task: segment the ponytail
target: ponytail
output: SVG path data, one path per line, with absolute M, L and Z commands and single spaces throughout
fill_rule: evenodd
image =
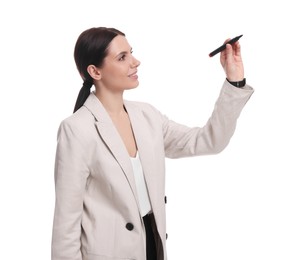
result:
M 91 81 L 85 80 L 84 79 L 83 85 L 79 92 L 75 105 L 73 113 L 74 113 L 81 107 L 82 107 L 86 100 L 90 94 L 90 90 L 93 84 Z

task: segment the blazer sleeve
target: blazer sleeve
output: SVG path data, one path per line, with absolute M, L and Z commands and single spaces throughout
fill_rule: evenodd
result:
M 83 197 L 89 172 L 86 162 L 85 148 L 82 139 L 82 133 L 78 132 L 77 129 L 67 122 L 63 121 L 59 127 L 58 136 L 58 140 L 55 163 L 55 188 L 56 198 L 54 216 L 52 240 L 52 260 L 60 260 L 64 259 L 75 260 L 82 260 L 80 239 L 81 235 L 81 220 L 83 208 Z
M 221 152 L 228 144 L 235 130 L 236 126 L 237 120 L 243 108 L 253 93 L 253 88 L 247 85 L 243 88 L 238 88 L 225 81 L 222 88 L 219 96 L 216 102 L 211 116 L 207 122 L 203 127 L 189 127 L 174 122 L 165 117 L 163 119 L 163 130 L 165 154 L 167 158 L 176 158 L 209 154 L 215 154 Z

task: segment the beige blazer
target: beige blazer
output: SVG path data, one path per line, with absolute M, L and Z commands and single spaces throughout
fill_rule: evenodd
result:
M 145 230 L 140 211 L 132 167 L 129 155 L 110 117 L 94 93 L 91 93 L 83 107 L 62 122 L 59 128 L 55 167 L 55 178 L 56 198 L 52 242 L 52 260 L 120 260 L 124 259 L 145 260 Z M 235 88 L 225 81 L 214 109 L 212 115 L 204 127 L 191 128 L 171 121 L 150 105 L 145 103 L 125 101 L 125 106 L 129 115 L 137 144 L 139 154 L 142 164 L 157 228 L 157 235 L 161 238 L 158 247 L 159 260 L 166 259 L 165 181 L 165 157 L 174 158 L 218 153 L 225 148 L 234 132 L 239 114 L 253 92 L 252 87 L 246 86 L 242 89 Z

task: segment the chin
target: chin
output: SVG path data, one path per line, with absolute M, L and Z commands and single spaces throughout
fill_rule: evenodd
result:
M 126 88 L 129 89 L 134 89 L 138 87 L 139 86 L 139 82 L 137 82 L 137 83 L 132 85 Z

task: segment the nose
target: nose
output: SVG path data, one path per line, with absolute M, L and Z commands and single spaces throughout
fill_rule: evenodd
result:
M 140 61 L 133 56 L 132 63 L 131 62 L 132 67 L 137 67 L 141 64 Z

